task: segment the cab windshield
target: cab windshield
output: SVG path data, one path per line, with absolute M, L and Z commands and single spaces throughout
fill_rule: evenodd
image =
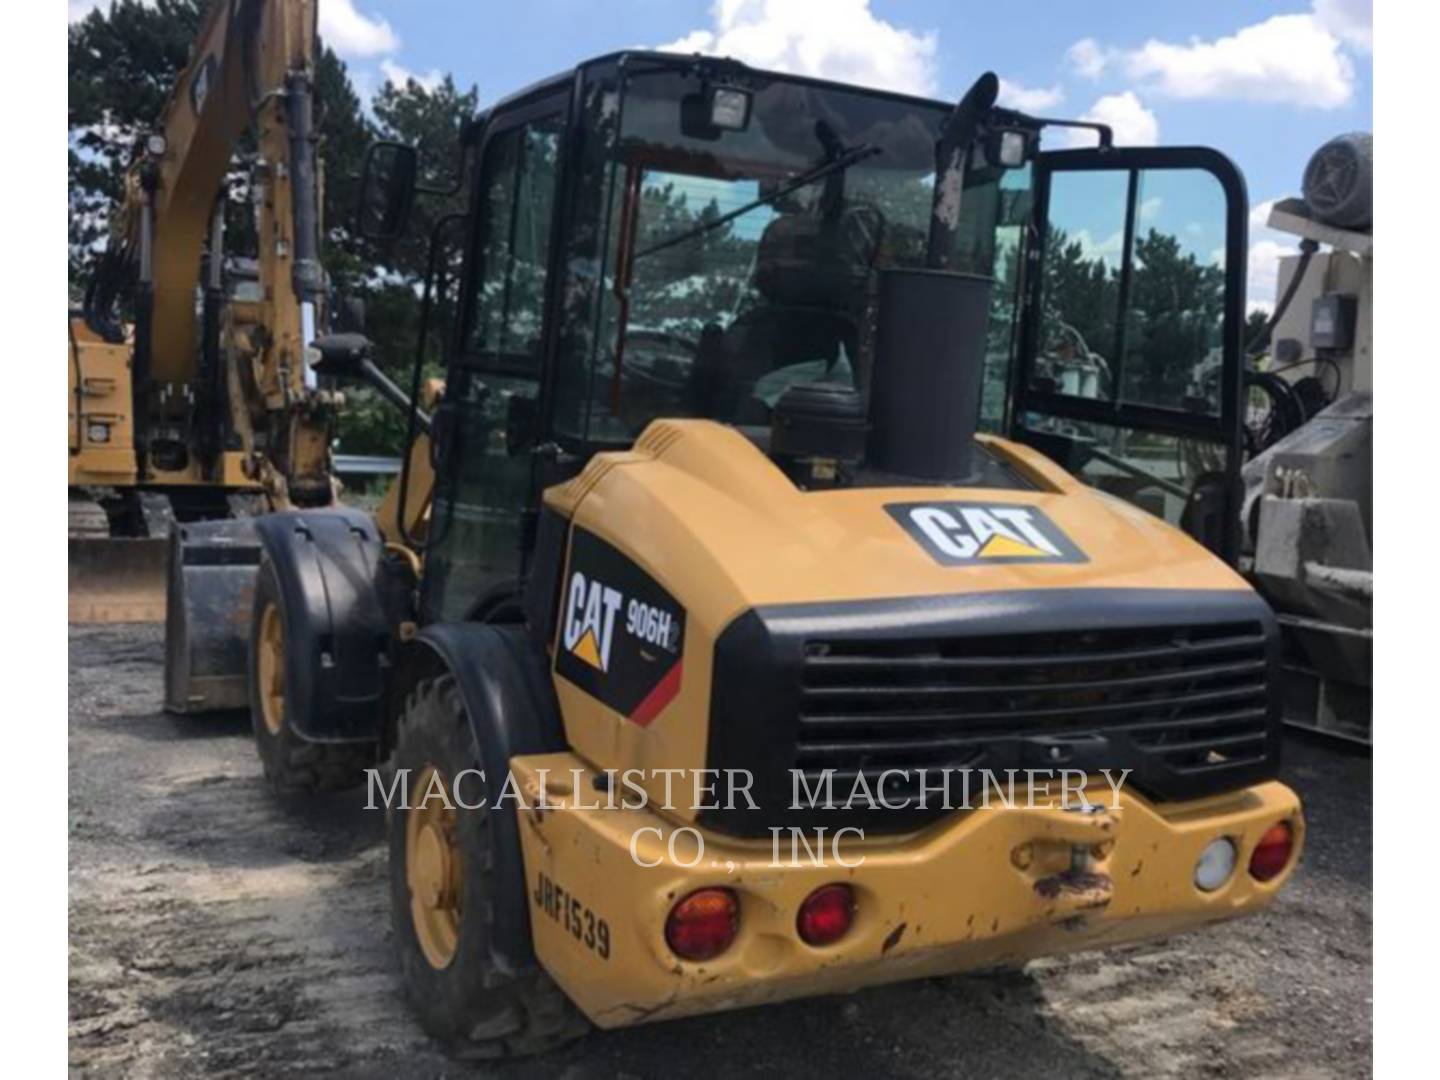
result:
M 833 381 L 864 391 L 869 382 L 867 337 L 873 318 L 875 270 L 924 265 L 935 168 L 935 143 L 948 106 L 746 72 L 735 84 L 749 95 L 748 113 L 740 130 L 711 127 L 707 79 L 693 70 L 651 69 L 593 85 L 585 100 L 587 147 L 580 162 L 575 225 L 556 406 L 557 430 L 593 444 L 628 443 L 657 416 L 699 416 L 745 427 L 763 427 L 778 398 L 795 383 Z M 1002 172 L 978 169 L 968 178 L 953 268 L 989 275 L 994 271 Z

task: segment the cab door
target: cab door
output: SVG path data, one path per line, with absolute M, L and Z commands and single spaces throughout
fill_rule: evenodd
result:
M 444 400 L 433 421 L 437 478 L 427 550 L 423 605 L 427 621 L 484 617 L 512 598 L 517 588 L 524 526 L 532 492 L 531 457 L 516 445 L 514 427 L 535 415 L 542 375 L 553 280 L 555 221 L 569 94 L 564 92 L 515 106 L 490 118 L 483 135 L 470 203 L 470 240 L 462 279 L 461 316 L 447 376 Z
M 1199 148 L 1094 149 L 1041 153 L 1034 161 L 1034 220 L 1027 242 L 1018 349 L 1011 390 L 1010 435 L 1041 450 L 1081 479 L 1157 514 L 1187 531 L 1232 563 L 1238 555 L 1242 425 L 1244 301 L 1248 209 L 1244 179 L 1231 161 L 1214 150 Z

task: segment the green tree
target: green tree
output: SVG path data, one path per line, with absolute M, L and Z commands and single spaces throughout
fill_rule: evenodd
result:
M 358 173 L 365 144 L 373 137 L 416 146 L 420 162 L 420 183 L 428 188 L 455 189 L 453 195 L 419 195 L 405 233 L 394 243 L 379 247 L 359 242 L 348 229 L 355 198 L 352 185 L 336 256 L 326 256 L 356 271 L 347 278 L 347 291 L 366 302 L 366 333 L 375 343 L 379 366 L 408 391 L 419 338 L 420 294 L 426 270 L 433 227 L 443 216 L 464 211 L 467 198 L 465 176 L 459 176 L 461 135 L 478 111 L 478 88 L 460 91 L 449 75 L 431 89 L 410 78 L 403 87 L 387 81 L 375 95 L 372 105 L 374 120 L 363 142 L 349 141 L 355 155 L 349 173 Z M 347 405 L 339 424 L 339 448 L 348 453 L 401 453 L 405 430 L 404 417 L 364 387 L 347 389 Z M 447 288 L 436 296 L 431 312 L 425 362 L 426 376 L 442 374 L 445 349 L 457 316 L 458 280 L 462 249 L 459 229 L 454 227 L 443 238 L 441 267 Z
M 83 289 L 94 253 L 105 241 L 112 209 L 123 199 L 125 172 L 144 134 L 152 130 L 187 60 L 207 8 L 207 0 L 156 0 L 153 5 L 133 0 L 117 0 L 109 9 L 99 8 L 69 27 L 69 206 L 70 280 L 72 295 Z M 370 257 L 347 227 L 355 201 L 354 178 L 371 131 L 342 61 L 322 43 L 316 63 L 316 91 L 322 167 L 326 182 L 323 212 L 326 269 L 342 289 L 359 277 Z M 248 155 L 253 152 L 253 138 L 242 139 L 227 179 L 227 245 L 232 252 L 254 251 L 254 227 L 248 197 Z
M 1224 301 L 1224 270 L 1183 250 L 1178 237 L 1153 229 L 1135 239 L 1124 321 L 1123 398 L 1131 402 L 1177 409 L 1192 407 L 1187 398 L 1202 381 L 1204 372 L 1218 364 Z M 1048 239 L 1044 271 L 1044 331 L 1041 355 L 1068 359 L 1079 352 L 1076 336 L 1114 372 L 1117 368 L 1121 268 L 1099 255 L 1088 256 L 1084 245 L 1052 225 Z M 1103 380 L 1098 392 L 1106 396 L 1112 388 Z
M 1270 314 L 1258 309 L 1249 312 L 1246 320 L 1243 339 L 1247 353 L 1251 355 L 1268 351 L 1271 343 Z
M 1070 327 L 1091 351 L 1113 363 L 1119 283 L 1118 268 L 1109 268 L 1103 256 L 1088 257 L 1083 242 L 1071 239 L 1063 229 L 1050 226 L 1044 266 L 1043 304 L 1048 341 L 1043 344 L 1049 348 L 1073 348 L 1073 340 L 1063 328 Z
M 629 317 L 629 329 L 663 331 L 696 341 L 707 322 L 723 323 L 736 307 L 746 286 L 757 241 L 736 235 L 742 219 L 714 227 L 691 238 L 635 260 L 630 292 L 634 305 Z M 694 208 L 684 186 L 659 174 L 642 185 L 635 245 L 637 252 L 690 233 L 717 220 L 723 212 L 714 196 Z M 612 247 L 621 242 L 617 228 Z
M 1210 355 L 1220 347 L 1225 275 L 1221 268 L 1182 251 L 1178 237 L 1153 229 L 1136 239 L 1128 304 L 1124 395 L 1127 400 L 1177 409 L 1186 407 L 1186 397 L 1207 361 L 1219 359 Z
M 158 0 L 151 6 L 135 0 L 115 0 L 108 11 L 98 8 L 69 27 L 68 61 L 69 195 L 69 259 L 72 296 L 85 286 L 91 253 L 103 243 L 108 231 L 110 209 L 123 198 L 124 176 L 133 150 L 157 119 L 175 81 L 188 60 L 190 46 L 200 27 L 206 0 Z
M 322 259 L 337 294 L 355 294 L 368 276 L 375 254 L 353 231 L 354 209 L 358 201 L 358 180 L 365 149 L 374 137 L 372 126 L 351 83 L 346 65 L 330 48 L 322 43 L 316 61 L 315 90 L 321 161 L 324 183 Z

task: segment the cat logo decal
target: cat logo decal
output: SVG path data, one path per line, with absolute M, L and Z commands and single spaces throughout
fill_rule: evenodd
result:
M 885 508 L 892 518 L 938 562 L 948 566 L 970 566 L 1001 563 L 1083 563 L 1089 559 L 1040 509 L 1024 505 L 945 501 L 928 503 L 889 504 Z

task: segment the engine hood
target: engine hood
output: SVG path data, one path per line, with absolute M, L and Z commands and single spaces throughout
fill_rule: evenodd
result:
M 1249 590 L 1242 578 L 1195 541 L 1150 514 L 1076 481 L 1036 451 L 1002 439 L 983 440 L 1036 486 L 1030 491 L 940 487 L 851 488 L 809 492 L 798 490 L 761 451 L 734 429 L 704 420 L 665 420 L 652 423 L 631 451 L 598 455 L 575 480 L 547 491 L 545 504 L 624 553 L 677 598 L 713 635 L 742 611 L 759 606 L 1054 589 Z

